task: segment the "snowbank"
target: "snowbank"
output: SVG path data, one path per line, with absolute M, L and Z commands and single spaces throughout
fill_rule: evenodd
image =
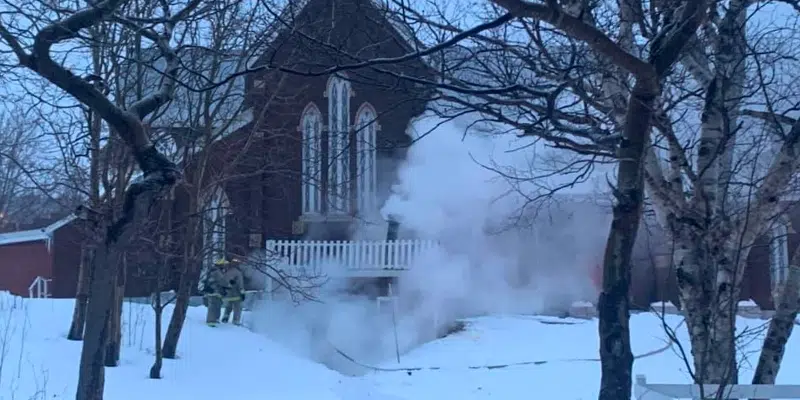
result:
M 153 360 L 153 313 L 148 305 L 125 303 L 122 358 L 119 367 L 107 369 L 105 398 L 119 400 L 160 399 L 246 399 L 266 397 L 285 399 L 339 399 L 339 374 L 313 362 L 297 356 L 266 338 L 241 327 L 224 326 L 214 329 L 204 325 L 205 309 L 201 307 L 190 308 L 179 346 L 178 360 L 165 360 L 161 380 L 148 380 L 148 372 Z M 76 389 L 81 343 L 66 340 L 66 334 L 72 313 L 73 301 L 26 299 L 4 295 L 0 299 L 0 399 L 73 399 Z M 170 308 L 165 314 L 165 326 L 171 314 Z
M 596 398 L 600 374 L 596 320 L 564 319 L 523 315 L 498 315 L 467 319 L 465 330 L 414 349 L 402 356 L 399 365 L 391 356 L 377 366 L 391 371 L 375 371 L 360 377 L 347 377 L 309 360 L 265 337 L 241 327 L 225 326 L 210 329 L 204 325 L 204 307 L 191 308 L 179 348 L 179 360 L 166 360 L 161 381 L 148 379 L 147 374 L 152 361 L 152 312 L 147 305 L 126 303 L 122 360 L 120 366 L 107 369 L 106 398 L 115 400 L 168 399 L 178 400 L 233 399 L 330 400 L 440 400 L 447 398 L 470 400 L 504 399 L 511 400 L 545 397 L 569 400 Z M 80 343 L 66 340 L 65 336 L 72 310 L 72 301 L 19 298 L 0 293 L 0 399 L 74 399 Z M 657 315 L 644 313 L 632 316 L 631 324 L 633 352 L 638 355 L 657 352 L 635 360 L 634 373 L 646 374 L 649 381 L 663 383 L 687 383 L 690 379 L 676 346 L 668 347 L 661 320 Z M 764 321 L 738 318 L 738 332 L 741 338 L 741 380 L 750 380 L 764 331 Z M 778 383 L 791 383 L 800 367 L 799 340 L 796 335 L 789 342 Z M 664 318 L 668 326 L 676 328 L 683 347 L 688 350 L 688 338 L 680 317 L 669 315 Z

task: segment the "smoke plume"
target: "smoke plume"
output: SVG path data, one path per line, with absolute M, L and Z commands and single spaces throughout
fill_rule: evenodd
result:
M 342 295 L 345 282 L 335 278 L 318 291 L 320 301 L 294 305 L 271 303 L 254 312 L 256 328 L 310 357 L 347 372 L 360 372 L 350 362 L 337 355 L 330 344 L 363 362 L 376 363 L 395 358 L 395 328 L 401 353 L 432 338 L 456 319 L 493 313 L 536 313 L 565 311 L 574 300 L 594 300 L 596 294 L 587 271 L 601 258 L 610 221 L 607 205 L 585 196 L 597 192 L 606 177 L 588 164 L 512 133 L 498 134 L 495 126 L 478 123 L 469 115 L 445 121 L 427 113 L 410 124 L 408 134 L 416 139 L 399 171 L 392 193 L 379 212 L 385 218 L 392 217 L 401 223 L 400 237 L 434 240 L 440 244 L 437 248 L 420 255 L 392 289 L 400 298 L 394 320 L 385 306 L 381 311 L 375 301 L 362 296 Z M 346 267 L 333 265 L 326 268 L 332 271 Z M 548 195 L 558 189 L 558 195 Z

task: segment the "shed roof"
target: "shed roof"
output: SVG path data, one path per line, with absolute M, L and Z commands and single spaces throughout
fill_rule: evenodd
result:
M 53 233 L 57 230 L 73 221 L 78 217 L 74 214 L 70 214 L 70 215 L 55 222 L 43 228 L 5 233 L 0 234 L 0 246 L 27 242 L 47 240 L 51 240 Z

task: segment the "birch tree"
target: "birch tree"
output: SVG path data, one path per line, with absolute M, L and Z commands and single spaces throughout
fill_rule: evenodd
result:
M 552 146 L 592 157 L 619 159 L 614 191 L 616 200 L 613 210 L 613 220 L 603 261 L 603 283 L 599 301 L 602 372 L 600 399 L 630 398 L 632 360 L 629 326 L 629 290 L 631 271 L 631 253 L 640 223 L 644 198 L 644 160 L 650 147 L 650 129 L 663 98 L 663 87 L 683 49 L 706 18 L 708 3 L 695 1 L 669 5 L 660 4 L 650 12 L 655 17 L 651 24 L 644 24 L 642 4 L 622 1 L 617 9 L 585 1 L 549 1 L 540 3 L 511 0 L 495 0 L 495 4 L 517 18 L 497 29 L 480 32 L 460 28 L 449 20 L 434 20 L 423 12 L 405 9 L 404 16 L 424 26 L 435 28 L 452 39 L 442 42 L 441 68 L 446 84 L 439 84 L 441 98 L 453 106 L 444 112 L 445 116 L 471 111 L 480 113 L 486 120 L 514 128 L 519 134 L 544 140 Z M 449 60 L 446 46 L 462 40 L 461 50 L 466 56 Z M 650 40 L 647 46 L 638 45 L 633 32 L 637 29 Z M 615 16 L 603 21 L 600 16 Z M 669 21 L 661 15 L 672 15 Z M 496 15 L 492 8 L 487 13 Z
M 643 163 L 648 145 L 648 136 L 662 90 L 662 83 L 681 53 L 685 45 L 705 19 L 708 5 L 703 0 L 685 3 L 677 16 L 682 23 L 667 27 L 654 37 L 645 60 L 635 57 L 633 34 L 634 10 L 624 3 L 620 3 L 618 39 L 616 43 L 593 23 L 592 10 L 587 3 L 558 4 L 554 0 L 541 5 L 514 0 L 495 0 L 495 3 L 520 17 L 529 18 L 536 22 L 550 24 L 570 38 L 584 42 L 601 58 L 611 63 L 611 75 L 605 77 L 604 93 L 607 99 L 623 108 L 614 121 L 620 127 L 621 137 L 615 156 L 619 159 L 615 192 L 616 201 L 613 210 L 613 220 L 606 248 L 603 265 L 603 285 L 598 304 L 600 320 L 600 349 L 602 368 L 600 399 L 618 399 L 631 397 L 631 373 L 633 358 L 630 347 L 629 316 L 629 290 L 631 271 L 631 254 L 641 219 L 644 196 Z M 632 78 L 634 82 L 630 92 L 622 90 Z M 555 108 L 553 99 L 549 101 L 551 111 Z M 559 93 L 555 92 L 549 98 L 557 97 Z
M 613 211 L 614 217 L 604 256 L 603 285 L 599 306 L 602 368 L 601 399 L 630 398 L 632 360 L 628 325 L 629 311 L 630 257 L 640 223 L 644 198 L 644 160 L 649 153 L 651 124 L 658 118 L 666 81 L 683 51 L 706 19 L 709 1 L 683 1 L 659 3 L 652 11 L 653 21 L 645 21 L 642 3 L 623 1 L 618 8 L 587 1 L 546 1 L 494 0 L 492 5 L 470 9 L 466 17 L 460 12 L 464 7 L 452 7 L 461 19 L 451 20 L 445 8 L 437 5 L 411 7 L 396 3 L 400 19 L 420 33 L 422 43 L 418 51 L 401 57 L 363 60 L 349 53 L 346 58 L 356 61 L 313 71 L 297 72 L 308 74 L 327 74 L 343 70 L 367 68 L 391 75 L 393 71 L 382 66 L 423 56 L 439 70 L 439 80 L 406 76 L 402 78 L 438 88 L 435 110 L 445 117 L 479 113 L 483 120 L 509 127 L 519 135 L 535 137 L 555 147 L 590 156 L 619 160 L 614 190 L 616 201 Z M 638 29 L 650 42 L 641 46 L 634 33 Z
M 691 340 L 695 381 L 709 383 L 736 383 L 735 316 L 744 269 L 750 249 L 784 211 L 780 201 L 797 171 L 799 122 L 792 115 L 797 98 L 788 81 L 795 57 L 791 26 L 796 16 L 784 9 L 787 20 L 753 31 L 754 17 L 774 14 L 776 5 L 792 2 L 733 0 L 725 2 L 653 1 L 624 0 L 616 7 L 578 0 L 535 2 L 494 1 L 511 14 L 500 15 L 495 8 L 470 9 L 469 19 L 457 10 L 452 20 L 446 9 L 435 4 L 411 7 L 395 4 L 401 18 L 429 39 L 417 52 L 397 59 L 359 60 L 327 69 L 319 73 L 355 68 L 382 69 L 383 65 L 415 57 L 425 57 L 439 68 L 442 80 L 430 83 L 416 78 L 418 83 L 434 85 L 450 107 L 437 109 L 445 116 L 477 111 L 487 120 L 513 127 L 518 133 L 546 140 L 553 146 L 586 155 L 620 159 L 615 220 L 606 255 L 601 311 L 601 350 L 606 361 L 617 357 L 618 363 L 604 363 L 604 376 L 613 376 L 611 369 L 626 364 L 624 352 L 613 354 L 612 348 L 626 349 L 626 318 L 614 318 L 627 311 L 606 306 L 612 292 L 620 305 L 627 289 L 629 269 L 624 254 L 638 221 L 629 216 L 636 215 L 641 199 L 623 201 L 637 195 L 636 157 L 631 145 L 643 152 L 643 172 L 649 198 L 675 249 L 672 256 Z M 795 305 L 793 288 L 782 292 L 784 296 L 769 334 L 756 382 L 774 381 L 776 357 L 791 330 L 785 326 Z M 619 374 L 616 382 L 604 379 L 601 397 L 609 396 L 611 388 L 628 386 L 629 377 Z M 658 90 L 642 93 L 648 71 L 644 58 L 658 71 L 651 82 Z M 629 134 L 633 124 L 638 124 L 644 142 L 637 142 Z M 777 43 L 769 37 L 783 37 L 787 42 Z M 774 149 L 764 149 L 766 143 L 776 143 Z M 788 284 L 792 285 L 797 274 L 791 274 Z
M 660 211 L 662 222 L 670 233 L 674 250 L 673 261 L 691 340 L 695 380 L 699 382 L 729 384 L 738 383 L 735 319 L 744 271 L 750 250 L 758 237 L 764 235 L 786 210 L 781 200 L 789 189 L 799 166 L 797 156 L 800 125 L 785 114 L 792 111 L 797 98 L 788 85 L 788 77 L 781 77 L 781 68 L 798 68 L 792 62 L 785 42 L 779 45 L 763 39 L 776 34 L 790 32 L 792 17 L 775 25 L 760 27 L 757 18 L 775 11 L 776 2 L 732 1 L 715 9 L 680 63 L 702 91 L 700 112 L 696 112 L 695 127 L 699 126 L 697 134 L 688 137 L 675 121 L 674 113 L 659 122 L 659 132 L 669 144 L 666 154 L 669 162 L 662 165 L 654 148 L 648 155 L 647 179 L 650 195 Z M 755 383 L 772 383 L 778 367 L 761 367 L 766 361 L 763 353 Z M 771 336 L 788 336 L 791 330 L 771 328 Z M 768 338 L 764 350 L 765 354 L 775 348 Z M 753 155 L 754 144 L 761 144 L 761 151 Z M 775 318 L 771 325 L 780 324 L 781 318 Z M 771 363 L 780 362 L 780 358 L 773 357 Z
M 399 6 L 406 21 L 440 35 L 462 43 L 460 51 L 442 51 L 442 75 L 450 75 L 454 88 L 436 82 L 437 87 L 451 90 L 441 95 L 453 105 L 444 115 L 479 111 L 486 119 L 516 128 L 522 134 L 549 140 L 554 146 L 578 153 L 620 159 L 620 174 L 630 157 L 621 155 L 631 139 L 618 135 L 632 123 L 631 98 L 635 98 L 640 71 L 623 62 L 639 55 L 651 60 L 667 42 L 677 43 L 673 31 L 683 32 L 687 49 L 669 48 L 678 63 L 666 67 L 657 80 L 664 88 L 648 106 L 650 122 L 644 150 L 644 177 L 648 195 L 673 246 L 673 262 L 690 335 L 695 382 L 736 384 L 735 315 L 749 250 L 786 210 L 780 198 L 794 189 L 792 183 L 796 173 L 799 126 L 794 114 L 797 98 L 789 78 L 795 68 L 797 41 L 791 27 L 797 17 L 784 2 L 735 0 L 702 4 L 683 1 L 646 2 L 630 0 L 613 7 L 585 1 L 496 3 L 518 14 L 532 9 L 534 22 L 516 21 L 504 25 L 502 30 L 476 32 L 462 27 L 465 23 L 445 18 L 447 13 L 433 5 L 426 10 Z M 765 345 L 755 383 L 773 383 L 785 339 L 791 331 L 785 326 L 795 306 L 794 289 L 785 289 Z M 607 248 L 601 309 L 601 345 L 607 346 L 609 318 L 602 301 L 619 281 L 608 262 L 615 236 L 613 230 Z M 605 31 L 614 42 L 607 44 L 593 38 L 582 44 L 572 39 L 584 39 L 588 28 Z M 685 12 L 697 6 L 709 17 L 691 20 Z M 624 194 L 621 174 L 615 192 Z M 494 10 L 488 10 L 482 20 L 491 20 Z M 787 19 L 775 22 L 773 15 L 787 15 Z M 786 285 L 792 285 L 797 274 L 792 273 Z M 615 209 L 615 225 L 622 221 Z M 563 27 L 568 22 L 582 25 Z

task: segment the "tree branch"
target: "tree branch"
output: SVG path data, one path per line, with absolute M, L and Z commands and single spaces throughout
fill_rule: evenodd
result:
M 800 166 L 800 120 L 796 120 L 792 126 L 776 158 L 770 167 L 761 185 L 755 193 L 755 200 L 747 226 L 759 226 L 780 212 L 780 191 L 788 186 Z M 759 229 L 749 229 L 749 235 L 754 240 L 755 236 L 762 233 Z M 738 229 L 746 229 L 747 227 L 741 225 Z
M 797 123 L 796 119 L 783 115 L 775 113 L 765 111 L 761 111 L 748 109 L 744 109 L 740 111 L 742 115 L 749 116 L 755 118 L 760 119 L 770 124 L 783 125 L 793 125 Z
M 496 4 L 518 17 L 527 17 L 546 22 L 563 31 L 575 39 L 583 41 L 594 50 L 612 60 L 618 65 L 637 77 L 655 76 L 657 71 L 653 66 L 626 51 L 601 31 L 578 18 L 571 16 L 560 9 L 552 6 L 531 3 L 524 0 L 491 0 Z
M 655 68 L 658 75 L 661 76 L 668 70 L 683 53 L 683 49 L 686 45 L 696 34 L 698 28 L 706 18 L 708 6 L 707 1 L 703 0 L 692 0 L 684 3 L 683 11 L 679 19 L 680 23 L 672 28 L 665 29 L 652 41 L 649 61 Z
M 714 76 L 713 72 L 710 67 L 708 57 L 705 52 L 704 46 L 699 37 L 696 36 L 686 45 L 685 52 L 681 59 L 681 62 L 695 79 L 704 87 L 708 86 Z

